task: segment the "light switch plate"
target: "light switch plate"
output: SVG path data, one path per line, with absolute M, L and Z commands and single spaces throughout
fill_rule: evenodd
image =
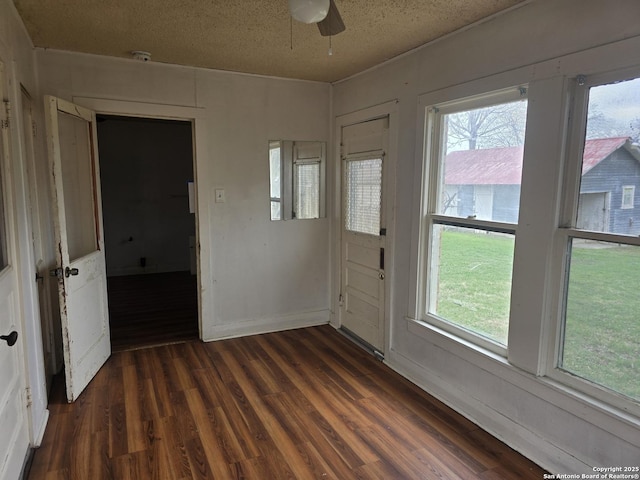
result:
M 226 202 L 225 191 L 224 189 L 215 189 L 215 202 L 218 203 L 224 203 Z

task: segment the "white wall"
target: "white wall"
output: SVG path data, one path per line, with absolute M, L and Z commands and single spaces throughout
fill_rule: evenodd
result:
M 41 94 L 51 94 L 67 99 L 86 97 L 164 105 L 169 112 L 175 106 L 193 109 L 198 117 L 195 134 L 201 274 L 202 333 L 205 340 L 328 322 L 329 315 L 329 220 L 325 219 L 270 222 L 268 141 L 276 139 L 329 141 L 330 86 L 326 84 L 263 77 L 46 50 L 37 50 Z M 226 203 L 214 203 L 214 190 L 225 189 Z
M 530 83 L 529 109 L 538 116 L 528 127 L 533 140 L 530 156 L 541 159 L 529 185 L 523 185 L 523 203 L 521 207 L 521 246 L 539 249 L 543 255 L 553 223 L 553 189 L 558 180 L 563 134 L 562 86 L 565 76 L 608 70 L 640 62 L 640 2 L 629 0 L 606 2 L 599 0 L 536 1 L 334 85 L 333 113 L 337 116 L 366 109 L 393 100 L 398 99 L 398 140 L 393 261 L 394 269 L 387 278 L 392 280 L 390 329 L 391 341 L 386 363 L 538 463 L 556 473 L 591 473 L 594 466 L 637 465 L 640 458 L 640 419 L 597 403 L 527 372 L 542 348 L 537 342 L 546 300 L 535 295 L 544 290 L 544 261 L 522 249 L 517 258 L 536 286 L 528 297 L 516 299 L 517 320 L 531 336 L 511 339 L 509 361 L 482 353 L 414 323 L 415 308 L 422 157 L 420 99 L 463 96 L 521 83 Z M 535 212 L 526 208 L 537 201 Z

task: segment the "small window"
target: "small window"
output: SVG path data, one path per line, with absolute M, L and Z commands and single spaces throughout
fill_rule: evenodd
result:
M 271 220 L 311 219 L 324 217 L 325 177 L 325 142 L 295 141 L 270 141 L 269 146 Z
M 280 142 L 270 142 L 269 149 L 270 181 L 271 213 L 271 220 L 278 220 L 282 219 L 282 184 L 281 180 L 282 172 L 282 167 L 281 146 Z
M 427 112 L 430 137 L 427 143 L 432 146 L 426 155 L 427 175 L 424 184 L 431 187 L 423 192 L 426 196 L 425 239 L 426 265 L 422 280 L 424 304 L 423 320 L 485 347 L 501 353 L 506 351 L 510 310 L 510 299 L 516 224 L 518 220 L 527 104 L 525 87 L 521 87 L 480 97 L 475 97 L 430 107 Z
M 621 209 L 630 209 L 634 208 L 634 198 L 635 186 L 622 186 L 622 200 Z

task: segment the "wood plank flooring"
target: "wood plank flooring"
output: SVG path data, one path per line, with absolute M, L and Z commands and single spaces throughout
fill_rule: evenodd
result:
M 189 272 L 171 272 L 165 273 L 108 277 L 108 296 L 112 351 L 118 351 L 196 339 L 198 338 L 197 277 Z
M 208 343 L 193 342 L 115 353 L 74 405 L 64 403 L 64 384 L 55 384 L 50 409 L 51 415 L 42 446 L 35 452 L 29 480 L 170 479 L 379 479 L 542 479 L 543 470 L 395 373 L 341 336 L 330 325 Z

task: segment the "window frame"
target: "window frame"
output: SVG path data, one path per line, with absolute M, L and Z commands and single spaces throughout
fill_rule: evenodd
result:
M 550 341 L 543 373 L 548 379 L 574 391 L 622 411 L 632 412 L 635 416 L 640 414 L 640 403 L 612 389 L 579 376 L 561 368 L 564 345 L 564 325 L 568 294 L 572 239 L 591 240 L 623 244 L 640 247 L 640 238 L 636 236 L 616 233 L 591 231 L 577 228 L 578 210 L 582 173 L 583 151 L 586 138 L 590 88 L 634 79 L 640 77 L 640 68 L 618 70 L 601 74 L 586 75 L 577 75 L 568 79 L 568 93 L 570 104 L 569 123 L 566 134 L 567 142 L 567 152 L 565 156 L 563 176 L 559 198 L 560 210 L 559 222 L 555 232 L 554 247 L 555 268 L 551 273 L 556 280 L 549 283 L 547 294 L 553 299 L 550 330 L 553 334 Z
M 343 195 L 341 202 L 343 205 L 342 217 L 343 215 L 342 228 L 345 232 L 356 235 L 364 235 L 377 237 L 381 235 L 380 230 L 386 225 L 384 204 L 385 198 L 384 186 L 385 184 L 385 157 L 386 155 L 384 150 L 375 150 L 370 152 L 351 154 L 342 158 L 342 181 L 344 186 L 342 195 Z M 375 232 L 367 232 L 359 230 L 355 230 L 348 228 L 347 224 L 348 218 L 347 205 L 347 197 L 349 188 L 348 177 L 348 170 L 349 162 L 368 161 L 377 161 L 378 159 L 381 163 L 380 176 L 380 203 L 378 207 L 379 215 L 377 228 Z
M 634 208 L 635 198 L 635 185 L 623 185 L 622 188 L 621 207 L 619 208 L 626 210 Z M 626 192 L 630 192 L 629 196 L 630 200 L 629 202 L 625 202 L 626 197 Z
M 443 121 L 444 115 L 527 99 L 528 84 L 519 84 L 509 87 L 484 93 L 426 105 L 424 111 L 425 119 L 423 161 L 423 175 L 421 193 L 421 214 L 419 240 L 419 261 L 416 302 L 417 312 L 416 318 L 422 323 L 444 333 L 462 343 L 469 344 L 501 357 L 507 358 L 508 347 L 488 337 L 447 320 L 430 312 L 430 301 L 435 282 L 432 277 L 434 240 L 434 225 L 442 225 L 460 227 L 512 235 L 515 241 L 518 224 L 446 215 L 437 213 L 439 206 L 441 175 L 443 175 L 443 160 L 440 148 L 444 141 Z
M 280 198 L 270 196 L 270 213 L 271 211 L 271 202 L 280 202 L 280 218 L 274 218 L 270 215 L 271 221 L 290 220 L 313 220 L 326 217 L 326 141 L 302 141 L 272 140 L 268 142 L 269 148 L 269 162 L 271 162 L 271 150 L 279 145 L 280 151 Z M 297 165 L 308 165 L 315 164 L 319 165 L 318 202 L 318 217 L 298 217 L 295 210 L 296 206 L 296 199 L 299 192 L 296 170 Z M 317 148 L 319 154 L 315 156 L 299 158 L 298 151 L 302 149 L 308 150 Z M 269 163 L 269 190 L 271 190 L 271 171 Z
M 283 177 L 283 141 L 269 141 L 269 173 L 270 207 L 271 209 L 272 207 L 271 203 L 275 202 L 280 204 L 280 213 L 279 218 L 274 218 L 273 214 L 271 214 L 271 220 L 274 221 L 282 220 L 284 211 L 283 204 L 283 184 L 284 186 Z M 279 149 L 279 165 L 280 187 L 279 197 L 271 196 L 271 190 L 272 178 L 271 179 L 272 170 L 271 172 L 272 151 L 275 147 Z

